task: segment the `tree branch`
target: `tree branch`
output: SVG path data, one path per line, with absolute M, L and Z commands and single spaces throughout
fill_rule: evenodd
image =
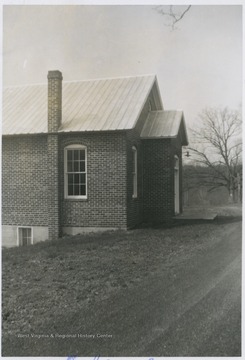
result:
M 199 130 L 191 130 L 195 138 L 195 145 L 188 148 L 193 154 L 197 163 L 201 164 L 209 168 L 212 173 L 209 173 L 209 178 L 204 175 L 201 181 L 207 185 L 207 182 L 213 181 L 212 187 L 221 186 L 226 186 L 229 191 L 234 190 L 236 186 L 236 181 L 239 163 L 241 163 L 242 145 L 240 140 L 241 128 L 241 117 L 239 112 L 230 110 L 227 108 L 222 109 L 210 108 L 205 108 L 199 116 L 201 120 L 201 126 Z
M 174 11 L 174 6 L 172 5 L 169 6 L 169 11 L 167 11 L 167 12 L 162 9 L 165 7 L 161 6 L 155 6 L 153 9 L 157 11 L 158 13 L 162 15 L 170 18 L 172 22 L 171 25 L 167 25 L 172 27 L 172 30 L 176 29 L 175 28 L 176 23 L 182 20 L 183 18 L 190 9 L 192 5 L 188 5 L 186 9 L 179 14 L 178 13 Z

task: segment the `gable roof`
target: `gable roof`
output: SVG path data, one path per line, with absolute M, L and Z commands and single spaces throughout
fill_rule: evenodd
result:
M 59 130 L 61 132 L 125 130 L 134 128 L 146 100 L 151 90 L 152 91 L 159 110 L 163 108 L 155 75 L 142 76 L 122 78 L 93 80 L 70 82 L 63 82 L 62 87 L 62 124 Z M 35 85 L 5 88 L 3 94 L 3 125 L 2 129 L 4 135 L 47 133 L 47 121 L 48 117 L 47 110 L 47 84 Z
M 141 138 L 145 139 L 168 138 L 176 138 L 180 133 L 181 141 L 182 145 L 188 145 L 188 139 L 185 124 L 183 111 L 175 111 L 172 110 L 168 111 L 151 111 L 148 116 L 141 133 Z

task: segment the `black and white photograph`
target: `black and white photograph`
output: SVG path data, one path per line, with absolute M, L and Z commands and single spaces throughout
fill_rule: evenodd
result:
M 168 357 L 242 357 L 242 249 L 243 141 L 242 126 L 243 104 L 243 1 L 172 2 L 152 1 L 18 1 L 3 0 L 1 7 L 2 23 L 2 87 L 1 180 L 2 254 L 1 258 L 2 306 L 1 356 L 17 358 L 56 357 L 73 360 L 89 359 L 94 360 L 111 359 L 115 357 L 154 359 Z

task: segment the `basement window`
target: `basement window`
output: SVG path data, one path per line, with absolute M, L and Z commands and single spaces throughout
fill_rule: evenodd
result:
M 18 227 L 17 243 L 18 246 L 27 246 L 33 244 L 33 239 L 32 228 L 28 227 Z
M 136 147 L 133 146 L 132 149 L 133 160 L 132 169 L 133 186 L 133 192 L 132 196 L 133 198 L 137 198 L 137 151 Z
M 65 198 L 72 199 L 87 199 L 87 148 L 82 145 L 70 145 L 65 148 L 64 157 L 64 186 Z

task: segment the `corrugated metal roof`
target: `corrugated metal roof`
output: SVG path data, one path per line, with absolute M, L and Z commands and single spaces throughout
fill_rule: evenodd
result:
M 184 116 L 182 111 L 154 111 L 150 112 L 145 123 L 141 133 L 141 138 L 149 139 L 150 138 L 173 138 L 177 137 L 181 128 L 182 136 L 182 142 L 184 146 L 188 144 L 187 132 L 185 127 Z
M 144 76 L 110 79 L 106 79 L 71 82 L 63 82 L 62 111 L 62 124 L 59 131 L 64 132 L 111 130 L 117 130 L 130 129 L 134 127 L 145 102 L 156 80 L 154 75 Z M 13 87 L 4 89 L 3 96 L 3 134 L 22 134 L 47 133 L 47 84 Z
M 14 134 L 39 133 L 47 132 L 47 90 L 45 86 L 41 85 L 34 85 L 36 86 L 14 87 L 4 89 L 3 94 L 3 117 L 2 128 L 3 134 Z

